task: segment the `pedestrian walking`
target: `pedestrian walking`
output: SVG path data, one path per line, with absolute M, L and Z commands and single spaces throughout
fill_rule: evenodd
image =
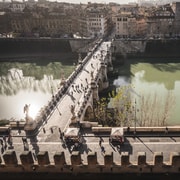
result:
M 3 136 L 3 140 L 6 144 L 6 136 Z
M 105 149 L 104 146 L 101 146 L 101 152 L 104 153 L 105 153 Z
M 12 137 L 9 133 L 8 140 L 7 141 L 10 146 L 12 145 Z
M 99 142 L 99 146 L 102 146 L 102 139 L 100 138 Z
M 3 140 L 1 138 L 0 141 L 1 146 L 3 146 Z

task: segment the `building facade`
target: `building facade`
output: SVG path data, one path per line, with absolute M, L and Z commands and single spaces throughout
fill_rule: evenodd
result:
M 135 16 L 130 13 L 126 12 L 127 13 L 121 13 L 115 16 L 114 21 L 115 19 L 115 36 L 118 37 L 122 37 L 124 38 L 136 36 L 137 32 L 136 30 L 137 28 L 136 24 L 136 20 Z
M 180 37 L 180 2 L 175 2 L 171 4 L 172 9 L 175 15 L 175 19 L 174 28 L 175 29 L 174 36 L 176 36 Z
M 147 33 L 149 37 L 154 37 L 158 38 L 167 37 L 171 37 L 174 33 L 175 14 L 172 10 L 172 8 L 168 5 L 166 6 L 162 6 L 151 11 L 147 17 L 147 25 L 148 23 Z

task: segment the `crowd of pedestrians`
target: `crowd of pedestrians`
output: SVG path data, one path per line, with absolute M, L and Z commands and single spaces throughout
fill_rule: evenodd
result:
M 11 134 L 7 135 L 3 135 L 0 139 L 1 150 L 1 154 L 3 154 L 5 150 L 10 149 L 11 149 L 13 144 L 13 140 Z

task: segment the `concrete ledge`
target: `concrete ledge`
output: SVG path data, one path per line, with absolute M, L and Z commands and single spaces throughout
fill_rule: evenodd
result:
M 176 126 L 174 127 L 172 126 L 168 127 L 164 126 L 162 127 L 136 127 L 136 133 L 167 133 L 165 134 L 170 133 L 174 133 L 178 132 L 179 134 L 180 130 L 180 126 Z M 93 133 L 99 133 L 103 132 L 110 133 L 111 131 L 111 127 L 93 127 L 91 128 Z M 124 127 L 123 130 L 124 128 L 124 132 L 129 133 L 134 133 L 135 129 L 135 127 Z
M 89 152 L 87 155 L 87 163 L 82 163 L 81 155 L 79 151 L 73 151 L 70 158 L 72 163 L 66 165 L 66 157 L 64 156 L 64 152 L 56 152 L 54 156 L 54 162 L 49 162 L 49 156 L 47 151 L 42 151 L 37 154 L 37 161 L 33 161 L 32 152 L 28 151 L 24 151 L 20 156 L 21 163 L 18 163 L 17 158 L 15 151 L 6 151 L 3 156 L 4 162 L 0 164 L 0 173 L 3 172 L 45 172 L 52 173 L 50 172 L 65 173 L 72 173 L 70 174 L 79 173 L 120 173 L 118 174 L 128 173 L 180 173 L 180 152 L 173 152 L 170 154 L 170 158 L 169 162 L 163 163 L 163 152 L 155 152 L 152 161 L 148 162 L 146 159 L 146 152 L 137 152 L 137 163 L 130 162 L 130 157 L 129 152 L 121 152 L 118 157 L 121 158 L 121 164 L 115 164 L 113 161 L 113 152 L 107 153 L 104 154 L 104 163 L 99 165 L 97 157 L 97 152 Z
M 24 121 L 10 121 L 9 126 L 12 128 L 23 128 L 24 127 L 26 122 Z
M 110 127 L 92 127 L 92 132 L 95 133 L 108 132 L 110 133 L 112 128 Z

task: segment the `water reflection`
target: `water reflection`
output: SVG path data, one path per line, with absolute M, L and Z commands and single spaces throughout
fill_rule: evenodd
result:
M 20 92 L 18 91 L 21 90 L 28 90 L 29 92 L 34 91 L 40 91 L 44 93 L 51 93 L 52 89 L 51 91 L 52 87 L 54 90 L 60 82 L 60 80 L 54 80 L 52 75 L 46 76 L 48 75 L 44 75 L 43 79 L 39 80 L 36 80 L 35 77 L 25 76 L 23 76 L 23 74 L 22 70 L 14 68 L 13 68 L 9 70 L 7 76 L 1 76 L 0 79 L 0 94 L 10 96 L 15 95 Z
M 157 124 L 158 116 L 165 118 L 169 118 L 165 125 L 179 125 L 179 117 L 180 97 L 179 91 L 180 87 L 180 63 L 157 64 L 141 63 L 133 63 L 129 66 L 129 70 L 132 76 L 128 78 L 120 77 L 113 82 L 117 87 L 130 84 L 132 88 L 132 96 L 137 99 L 137 104 L 140 111 L 137 115 L 139 119 L 143 117 L 143 111 L 146 111 L 149 107 L 149 115 L 150 119 L 154 118 Z M 146 113 L 146 119 L 148 118 Z M 145 103 L 150 105 L 145 105 Z
M 176 81 L 180 81 L 180 63 L 176 63 L 160 64 L 138 63 L 140 64 L 132 65 L 131 67 L 131 71 L 133 74 L 134 76 L 137 72 L 140 77 L 141 75 L 141 80 L 148 82 L 153 82 L 153 83 L 157 82 L 157 84 L 164 84 L 165 88 L 168 90 L 173 90 L 175 87 L 175 83 Z
M 54 79 L 52 75 L 44 75 L 42 79 L 40 80 L 35 79 L 35 77 L 28 76 L 24 76 L 22 69 L 13 68 L 8 70 L 8 72 L 7 76 L 1 76 L 0 79 L 0 119 L 6 119 L 17 120 L 24 119 L 25 115 L 23 111 L 23 108 L 25 104 L 30 104 L 29 114 L 33 119 L 41 108 L 48 103 L 48 102 L 51 98 L 52 94 L 52 91 L 56 92 L 58 88 L 60 83 L 60 79 Z

